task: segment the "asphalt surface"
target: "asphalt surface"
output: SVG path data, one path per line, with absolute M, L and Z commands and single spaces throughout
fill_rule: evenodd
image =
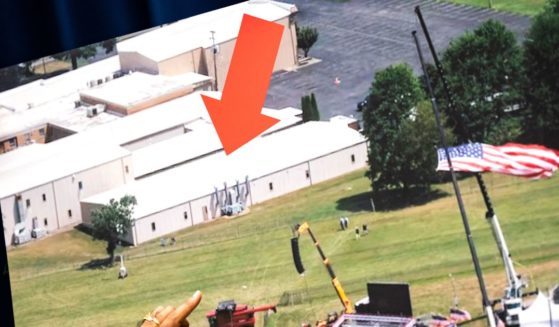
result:
M 375 72 L 395 63 L 408 62 L 419 75 L 420 65 L 411 32 L 417 30 L 427 60 L 432 60 L 418 20 L 414 12 L 415 6 L 419 5 L 435 46 L 439 53 L 446 48 L 451 40 L 474 28 L 484 21 L 491 18 L 502 22 L 515 33 L 520 43 L 530 24 L 530 17 L 481 8 L 429 0 L 291 0 L 299 9 L 296 18 L 299 26 L 311 26 L 317 28 L 319 33 L 318 40 L 309 52 L 309 56 L 320 59 L 319 63 L 301 67 L 295 72 L 278 72 L 273 75 L 266 100 L 266 106 L 272 108 L 281 108 L 289 106 L 300 108 L 300 98 L 314 91 L 322 119 L 341 114 L 358 116 L 356 106 L 367 94 L 374 76 Z M 334 83 L 337 77 L 341 83 Z

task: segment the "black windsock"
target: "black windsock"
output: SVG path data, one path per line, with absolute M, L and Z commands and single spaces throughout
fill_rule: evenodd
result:
M 304 273 L 305 270 L 302 263 L 300 254 L 299 249 L 298 241 L 298 237 L 293 237 L 291 240 L 291 245 L 294 262 L 296 269 L 300 275 L 301 274 Z

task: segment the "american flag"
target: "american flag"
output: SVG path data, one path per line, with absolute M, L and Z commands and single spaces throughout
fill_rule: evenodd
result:
M 529 145 L 510 143 L 500 146 L 496 146 L 479 143 L 472 143 L 448 148 L 453 167 L 455 171 L 475 172 L 494 172 L 525 177 L 534 179 L 551 177 L 553 173 L 559 168 L 559 151 L 551 149 L 538 145 Z M 447 158 L 444 149 L 438 149 L 438 162 L 437 171 L 449 171 Z

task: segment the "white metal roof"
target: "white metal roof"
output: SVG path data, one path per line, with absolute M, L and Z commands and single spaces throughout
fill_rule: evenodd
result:
M 79 94 L 95 98 L 100 101 L 111 103 L 125 107 L 129 107 L 173 92 L 187 89 L 198 83 L 211 80 L 210 77 L 192 72 L 174 76 L 152 75 L 140 72 L 133 73 L 92 88 L 82 90 Z
M 184 124 L 184 127 L 192 131 L 182 135 L 144 147 L 140 149 L 133 151 L 133 156 L 134 176 L 138 177 L 194 159 L 223 149 L 222 145 L 216 132 L 214 127 L 208 119 L 201 118 L 190 123 Z M 289 108 L 279 110 L 263 108 L 262 113 L 280 120 L 277 124 L 271 127 L 261 135 L 269 134 L 281 129 L 295 125 L 301 122 L 301 118 L 295 116 L 301 113 L 301 109 Z M 218 94 L 212 95 L 217 98 Z
M 213 46 L 210 31 L 214 31 L 215 43 L 219 44 L 237 37 L 243 14 L 247 14 L 270 21 L 276 21 L 288 16 L 298 9 L 293 5 L 272 1 L 248 1 L 188 18 L 158 29 L 118 43 L 117 48 L 119 52 L 136 52 L 157 62 L 185 53 L 198 48 L 208 48 Z
M 22 147 L 10 152 L 0 155 L 0 198 L 25 190 L 94 166 L 131 153 L 119 145 L 142 137 L 207 115 L 202 102 L 200 95 L 197 93 L 170 101 L 133 115 L 127 116 L 47 144 L 38 144 Z
M 330 118 L 330 122 L 338 123 L 347 125 L 351 123 L 357 122 L 357 119 L 353 117 L 350 117 L 341 115 L 337 115 Z
M 209 92 L 198 92 L 169 101 L 132 115 L 121 118 L 47 144 L 34 144 L 0 155 L 0 197 L 7 196 L 96 165 L 129 154 L 121 145 L 176 126 L 185 125 L 193 131 L 182 136 L 169 139 L 135 151 L 133 159 L 134 171 L 137 176 L 159 170 L 223 148 L 212 125 L 200 95 L 205 94 L 215 98 L 220 98 L 220 92 Z M 297 109 L 277 110 L 264 108 L 262 113 L 282 120 L 277 124 L 268 129 L 265 133 L 298 123 L 301 119 L 294 116 L 301 112 Z M 49 172 L 45 174 L 37 173 L 44 170 Z
M 117 55 L 109 58 L 93 63 L 69 72 L 44 80 L 38 80 L 0 93 L 0 108 L 4 107 L 12 111 L 24 111 L 56 100 L 73 94 L 75 95 L 78 90 L 87 88 L 87 82 L 92 79 L 100 79 L 108 76 L 120 69 L 120 63 Z
M 192 131 L 184 134 L 134 151 L 132 157 L 135 177 L 139 177 L 166 168 L 173 166 L 222 149 L 221 143 L 212 125 L 205 121 L 201 121 Z M 192 125 L 186 125 L 185 128 L 192 128 Z
M 49 122 L 74 131 L 79 131 L 94 125 L 98 125 L 119 118 L 112 115 L 103 114 L 92 118 L 87 118 L 85 111 L 75 110 L 74 101 L 79 99 L 79 91 L 87 88 L 87 82 L 91 79 L 103 78 L 120 69 L 120 65 L 117 56 L 109 58 L 60 75 L 46 80 L 40 80 L 0 93 L 0 108 L 2 108 L 2 115 L 0 115 L 0 138 L 4 138 L 28 131 Z
M 69 148 L 62 152 L 60 152 L 44 157 L 39 161 L 31 161 L 9 170 L 4 170 L 0 174 L 0 198 L 3 198 L 70 175 L 98 165 L 112 161 L 130 155 L 128 151 L 118 146 L 107 144 L 84 144 L 79 148 Z
M 72 92 L 68 95 L 49 102 L 33 109 L 14 112 L 0 117 L 0 139 L 27 131 L 47 123 L 51 123 L 75 131 L 79 131 L 86 135 L 94 135 L 94 137 L 102 137 L 107 134 L 118 138 L 117 143 L 122 144 L 148 134 L 173 126 L 204 115 L 206 111 L 203 102 L 198 94 L 193 98 L 183 97 L 163 103 L 137 113 L 122 118 L 108 113 L 101 113 L 91 118 L 87 118 L 85 110 L 81 107 L 76 110 L 74 102 L 79 99 L 78 89 L 75 85 Z M 154 76 L 141 73 L 135 73 L 106 83 L 106 87 L 113 83 L 117 83 L 115 88 L 107 88 L 104 94 L 109 100 L 120 101 L 138 101 L 142 98 L 149 97 L 156 97 L 161 91 L 149 84 L 152 80 L 163 81 L 154 83 L 161 86 L 167 83 L 169 92 L 186 83 L 200 81 L 202 75 L 191 73 L 169 78 Z M 134 85 L 138 86 L 142 84 L 149 85 L 147 92 L 136 91 Z M 90 90 L 84 92 L 102 91 L 102 87 Z M 103 129 L 90 129 L 95 126 Z M 125 83 L 119 83 L 122 79 Z
M 118 188 L 84 199 L 83 202 L 105 204 L 112 198 L 118 199 L 126 194 L 134 195 L 138 199 L 138 204 L 134 212 L 134 218 L 137 219 L 209 194 L 213 192 L 215 186 L 221 186 L 225 182 L 232 186 L 236 180 L 244 181 L 245 176 L 249 176 L 251 180 L 330 153 L 351 146 L 366 142 L 365 138 L 355 130 L 328 122 L 309 122 L 263 137 L 259 137 L 229 155 L 219 152 L 184 165 L 122 186 Z

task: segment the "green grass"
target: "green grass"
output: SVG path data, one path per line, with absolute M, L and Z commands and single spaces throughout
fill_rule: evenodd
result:
M 533 16 L 537 14 L 542 11 L 546 2 L 545 0 L 491 0 L 493 9 L 512 12 L 526 15 Z M 448 0 L 448 1 L 456 3 L 464 4 L 488 8 L 490 0 Z
M 200 306 L 191 316 L 191 326 L 207 326 L 205 313 L 214 308 L 220 300 L 234 298 L 237 302 L 255 305 L 278 302 L 286 292 L 305 294 L 303 300 L 293 305 L 279 307 L 278 313 L 272 316 L 270 326 L 298 326 L 302 320 L 314 321 L 341 307 L 317 253 L 306 234 L 300 241 L 301 252 L 307 272 L 304 278 L 298 276 L 293 266 L 289 242 L 291 235 L 290 227 L 294 222 L 309 221 L 350 298 L 356 301 L 366 295 L 366 282 L 372 280 L 410 282 L 415 313 L 446 312 L 452 300 L 451 285 L 447 274 L 452 273 L 457 281 L 457 290 L 463 305 L 476 315 L 481 312 L 479 294 L 455 198 L 449 194 L 431 202 L 398 210 L 373 213 L 365 210 L 368 200 L 362 195 L 370 188 L 362 170 L 253 207 L 250 213 L 234 219 L 222 219 L 176 233 L 177 243 L 174 247 L 161 248 L 156 241 L 124 250 L 130 258 L 126 264 L 131 275 L 125 280 L 116 280 L 118 267 L 102 270 L 78 270 L 81 264 L 104 255 L 104 245 L 76 231 L 65 232 L 8 252 L 17 326 L 130 326 L 147 312 L 162 304 L 177 305 L 198 288 L 205 295 Z M 559 220 L 556 216 L 559 193 L 558 177 L 543 181 L 534 181 L 488 174 L 486 180 L 514 259 L 523 264 L 520 273 L 531 276 L 535 283 L 529 286 L 544 289 L 559 281 L 559 238 Z M 484 206 L 473 179 L 467 179 L 460 183 L 491 297 L 499 297 L 505 284 L 504 276 L 497 250 L 484 217 Z M 349 215 L 352 226 L 368 222 L 370 233 L 356 242 L 352 231 L 338 232 L 339 215 Z M 440 185 L 439 189 L 451 194 L 451 185 Z

